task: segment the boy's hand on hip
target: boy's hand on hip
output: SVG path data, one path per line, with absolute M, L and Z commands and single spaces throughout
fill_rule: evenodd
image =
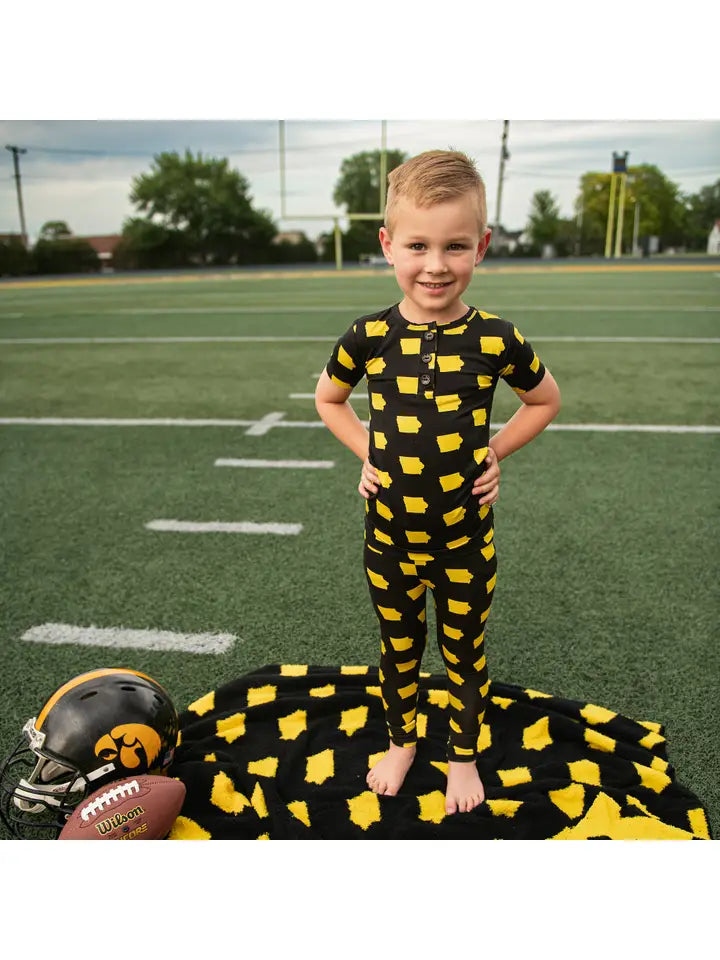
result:
M 472 490 L 472 494 L 479 497 L 479 504 L 487 504 L 492 505 L 496 503 L 499 495 L 500 469 L 495 451 L 490 447 L 487 455 L 484 461 L 485 467 L 485 471 L 475 479 Z
M 379 479 L 376 471 L 374 467 L 370 462 L 368 456 L 363 463 L 361 474 L 361 479 L 358 486 L 358 491 L 365 499 L 369 499 L 377 494 L 379 483 Z

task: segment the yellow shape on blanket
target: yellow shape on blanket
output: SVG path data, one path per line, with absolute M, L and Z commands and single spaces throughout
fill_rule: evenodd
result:
M 576 819 L 582 815 L 585 799 L 585 789 L 583 785 L 579 783 L 574 783 L 564 788 L 548 792 L 549 798 L 555 805 L 571 819 Z
M 586 728 L 584 732 L 584 738 L 591 748 L 611 753 L 615 751 L 616 744 L 616 740 L 593 729 Z
M 247 695 L 248 707 L 256 706 L 265 703 L 274 701 L 277 693 L 277 688 L 273 685 L 266 685 L 262 687 L 249 688 Z
M 319 753 L 308 757 L 306 761 L 306 773 L 305 778 L 306 782 L 320 785 L 330 778 L 334 776 L 334 751 L 331 749 L 327 749 Z
M 311 826 L 307 805 L 305 801 L 295 801 L 287 804 L 289 812 L 308 827 Z
M 658 793 L 662 792 L 672 781 L 668 775 L 658 770 L 656 770 L 633 761 L 633 763 L 640 777 L 642 785 Z
M 277 757 L 267 757 L 256 761 L 249 762 L 247 768 L 249 773 L 259 776 L 274 777 L 276 774 L 279 762 Z
M 237 814 L 242 812 L 246 807 L 250 806 L 250 802 L 245 795 L 236 790 L 233 782 L 225 772 L 221 771 L 214 777 L 210 800 L 212 804 L 228 814 Z
M 522 801 L 516 801 L 508 799 L 495 799 L 486 801 L 487 805 L 494 816 L 504 816 L 510 818 L 514 817 L 515 814 L 522 805 Z
M 446 817 L 444 796 L 441 791 L 437 790 L 417 797 L 420 810 L 418 818 L 423 821 L 439 824 Z
M 567 763 L 571 779 L 575 782 L 580 782 L 590 785 L 599 786 L 601 782 L 600 777 L 600 769 L 597 763 L 586 759 Z
M 517 767 L 498 771 L 497 772 L 502 782 L 503 786 L 513 786 L 532 781 L 532 777 L 529 768 L 525 767 Z
M 265 797 L 261 785 L 257 781 L 251 797 L 252 806 L 259 818 L 264 818 L 268 816 L 268 812 Z
M 437 689 L 429 689 L 427 692 L 428 703 L 443 708 L 447 708 L 449 701 L 449 693 L 447 690 Z
M 278 718 L 278 725 L 280 733 L 280 739 L 287 740 L 294 740 L 307 729 L 307 715 L 305 710 L 298 710 L 284 717 Z
M 285 664 L 281 666 L 281 676 L 290 677 L 298 677 L 307 675 L 308 669 L 308 664 Z
M 367 665 L 344 665 L 346 666 L 341 666 L 340 671 L 342 675 L 363 675 L 367 674 L 369 669 Z
M 189 817 L 178 816 L 174 822 L 168 836 L 168 840 L 208 840 L 212 839 L 212 835 Z
M 216 735 L 230 743 L 234 742 L 237 738 L 245 734 L 245 723 L 246 715 L 243 713 L 236 713 L 229 717 L 218 720 L 216 724 Z
M 343 710 L 341 714 L 341 721 L 339 725 L 339 729 L 346 733 L 348 737 L 352 736 L 358 730 L 366 725 L 368 714 L 368 709 L 366 705 L 362 705 L 357 707 Z
M 378 796 L 371 791 L 366 791 L 361 794 L 353 798 L 347 800 L 350 820 L 362 829 L 366 830 L 373 824 L 381 820 L 380 806 Z
M 199 698 L 189 705 L 188 709 L 191 710 L 201 716 L 214 709 L 215 691 L 210 691 L 210 692 Z
M 589 724 L 598 724 L 608 722 L 616 717 L 616 713 L 600 706 L 593 704 L 588 704 L 580 710 L 580 714 Z

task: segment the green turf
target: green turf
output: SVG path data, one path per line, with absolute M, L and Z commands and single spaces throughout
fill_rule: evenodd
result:
M 80 671 L 111 662 L 146 671 L 167 685 L 179 707 L 245 671 L 270 662 L 375 663 L 376 629 L 361 567 L 362 502 L 355 491 L 359 464 L 323 429 L 275 428 L 262 436 L 247 436 L 245 428 L 47 427 L 0 426 L 3 550 L 0 754 L 53 687 Z M 503 464 L 503 481 L 496 522 L 500 574 L 486 638 L 491 676 L 665 724 L 678 777 L 706 803 L 715 831 L 720 820 L 717 696 L 720 656 L 717 644 L 718 435 L 549 432 Z M 209 417 L 251 419 L 282 410 L 288 420 L 316 421 L 313 401 L 288 400 L 289 392 L 311 393 L 331 341 L 305 344 L 2 345 L 2 416 Z M 281 332 L 336 337 L 353 314 L 340 305 L 343 289 L 362 312 L 394 299 L 395 288 L 386 278 L 223 281 L 120 287 L 0 289 L 0 337 L 67 335 L 243 335 Z M 720 424 L 713 377 L 719 345 L 546 343 L 537 348 L 559 381 L 565 399 L 559 422 Z M 530 313 L 522 325 L 509 304 L 674 305 L 718 307 L 719 280 L 710 274 L 488 276 L 494 305 L 528 333 L 604 335 L 608 316 L 624 335 L 716 336 L 719 310 L 681 313 Z M 236 634 L 240 641 L 223 656 L 91 650 L 82 646 L 44 647 L 19 640 L 25 629 L 46 622 Z M 305 529 L 296 537 L 175 534 L 147 531 L 144 524 L 156 518 L 301 522 Z M 106 316 L 103 309 L 196 307 L 200 300 L 239 304 L 262 296 L 273 314 L 183 314 Z M 213 466 L 218 457 L 333 459 L 333 471 L 241 470 Z M 283 305 L 307 306 L 336 303 L 339 313 L 283 314 Z M 508 417 L 518 401 L 501 385 L 493 419 Z M 425 667 L 440 671 L 441 659 L 431 644 Z

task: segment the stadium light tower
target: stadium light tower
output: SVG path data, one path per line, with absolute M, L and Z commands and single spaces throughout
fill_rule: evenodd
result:
M 510 159 L 510 154 L 507 149 L 507 141 L 508 137 L 509 121 L 505 120 L 503 123 L 503 129 L 500 159 L 498 187 L 496 208 L 495 227 L 496 239 L 499 243 L 499 234 L 501 210 L 501 202 L 505 162 Z
M 609 258 L 611 254 L 612 242 L 612 236 L 615 208 L 615 201 L 618 181 L 619 179 L 618 216 L 615 241 L 614 257 L 619 257 L 621 254 L 625 196 L 625 191 L 627 176 L 627 159 L 630 154 L 626 151 L 622 154 L 613 152 L 613 164 L 610 187 L 610 194 L 606 233 L 605 257 Z
M 12 152 L 13 156 L 14 170 L 14 177 L 16 181 L 16 187 L 23 245 L 27 249 L 28 244 L 21 190 L 21 180 L 18 156 L 27 152 L 27 148 L 22 148 L 12 145 L 6 145 L 6 149 Z

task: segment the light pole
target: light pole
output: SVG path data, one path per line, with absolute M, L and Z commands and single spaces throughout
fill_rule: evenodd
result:
M 22 198 L 20 170 L 18 156 L 27 152 L 27 149 L 11 145 L 6 145 L 6 149 L 12 152 L 13 156 L 14 170 L 14 177 L 16 181 L 16 187 L 21 228 L 22 241 L 25 248 L 27 249 L 27 236 Z

